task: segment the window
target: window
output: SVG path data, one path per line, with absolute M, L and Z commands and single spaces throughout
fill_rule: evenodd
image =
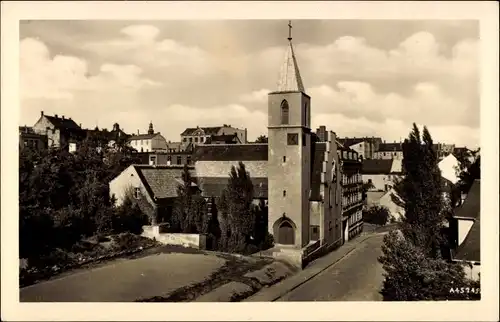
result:
M 283 163 L 286 163 L 286 156 L 283 156 Z
M 177 156 L 176 162 L 177 160 L 177 165 L 181 165 L 182 164 L 182 160 L 181 156 Z
M 193 142 L 193 138 L 191 136 L 189 139 L 189 142 Z
M 296 133 L 288 133 L 287 136 L 287 144 L 290 145 L 298 145 L 298 134 Z
M 190 165 L 191 163 L 191 156 L 187 156 L 187 164 Z
M 194 140 L 197 144 L 198 141 L 198 137 L 195 137 Z
M 302 146 L 306 146 L 306 142 L 307 144 L 306 139 L 306 134 L 302 134 Z
M 167 161 L 170 162 L 171 162 L 172 157 L 170 156 L 171 155 L 167 156 Z
M 185 136 L 183 139 L 183 142 L 187 142 L 187 138 Z
M 155 165 L 157 164 L 156 159 L 157 161 L 156 156 L 150 156 L 150 165 Z
M 200 137 L 200 142 L 204 142 L 204 137 Z
M 285 100 L 283 100 L 281 104 L 281 124 L 286 125 L 284 124 L 289 124 L 289 106 L 287 101 Z
M 134 197 L 135 199 L 139 199 L 140 195 L 140 188 L 138 187 L 137 186 L 134 190 Z
M 283 190 L 283 197 L 286 197 L 286 190 Z

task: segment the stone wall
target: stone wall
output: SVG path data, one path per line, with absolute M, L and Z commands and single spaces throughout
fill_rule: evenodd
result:
M 171 233 L 160 233 L 160 226 L 144 226 L 142 236 L 149 238 L 155 238 L 159 242 L 166 245 L 176 245 L 180 246 L 193 248 L 198 249 L 206 249 L 206 236 L 201 234 L 193 234 Z

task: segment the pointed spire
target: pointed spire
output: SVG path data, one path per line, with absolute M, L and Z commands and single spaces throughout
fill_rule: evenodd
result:
M 305 92 L 305 91 L 294 52 L 292 42 L 292 37 L 291 33 L 292 27 L 290 20 L 288 25 L 289 29 L 288 39 L 289 43 L 285 56 L 284 62 L 281 68 L 280 76 L 277 84 L 279 92 L 292 91 L 296 91 Z

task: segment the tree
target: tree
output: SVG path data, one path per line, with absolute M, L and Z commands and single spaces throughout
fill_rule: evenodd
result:
M 409 137 L 403 144 L 403 167 L 404 177 L 401 181 L 401 185 L 399 193 L 401 198 L 404 202 L 405 214 L 402 219 L 402 231 L 405 237 L 410 240 L 413 244 L 427 252 L 429 256 L 436 257 L 440 255 L 441 244 L 442 240 L 441 231 L 445 218 L 442 210 L 443 204 L 441 186 L 441 176 L 440 171 L 437 165 L 437 157 L 429 131 L 424 127 L 422 142 L 418 128 L 415 123 Z
M 187 166 L 185 164 L 182 175 L 182 184 L 179 185 L 177 189 L 177 197 L 174 205 L 172 223 L 173 230 L 187 233 L 201 233 L 203 229 L 204 221 L 207 220 L 206 215 L 206 203 L 193 185 L 193 180 Z
M 403 167 L 404 177 L 397 185 L 396 190 L 404 203 L 405 213 L 402 219 L 401 231 L 391 233 L 384 238 L 384 243 L 382 247 L 383 254 L 379 259 L 386 273 L 382 291 L 385 300 L 435 300 L 454 299 L 462 295 L 450 293 L 451 288 L 467 286 L 469 282 L 465 277 L 462 265 L 447 262 L 442 258 L 441 249 L 445 241 L 443 234 L 444 214 L 441 187 L 441 176 L 437 163 L 437 157 L 429 131 L 424 127 L 422 139 L 418 127 L 414 124 L 413 129 L 403 145 Z
M 255 143 L 268 143 L 268 137 L 264 135 L 260 135 L 256 140 Z
M 221 227 L 221 236 L 223 245 L 228 251 L 235 252 L 244 252 L 250 238 L 254 236 L 255 222 L 256 211 L 252 204 L 254 197 L 254 190 L 252 181 L 248 172 L 247 172 L 244 164 L 240 162 L 237 169 L 233 165 L 231 169 L 227 187 L 224 190 L 218 207 L 221 215 L 219 219 Z
M 381 226 L 386 225 L 389 220 L 391 216 L 388 208 L 383 206 L 372 206 L 372 207 L 367 210 L 368 211 L 363 211 L 363 222 Z
M 381 292 L 385 301 L 398 301 L 468 299 L 470 294 L 456 293 L 451 290 L 468 286 L 473 287 L 474 283 L 466 280 L 463 268 L 460 264 L 450 263 L 440 259 L 428 257 L 422 249 L 414 245 L 398 232 L 394 231 L 384 237 L 384 243 L 382 247 L 383 254 L 379 259 L 383 266 L 385 273 L 385 279 L 383 283 L 383 288 Z

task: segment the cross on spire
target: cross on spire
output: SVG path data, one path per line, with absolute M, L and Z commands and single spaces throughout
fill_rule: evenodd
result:
M 290 19 L 288 25 L 289 30 L 289 34 L 288 39 L 290 42 L 292 39 L 292 33 L 291 35 L 292 31 L 292 24 Z

